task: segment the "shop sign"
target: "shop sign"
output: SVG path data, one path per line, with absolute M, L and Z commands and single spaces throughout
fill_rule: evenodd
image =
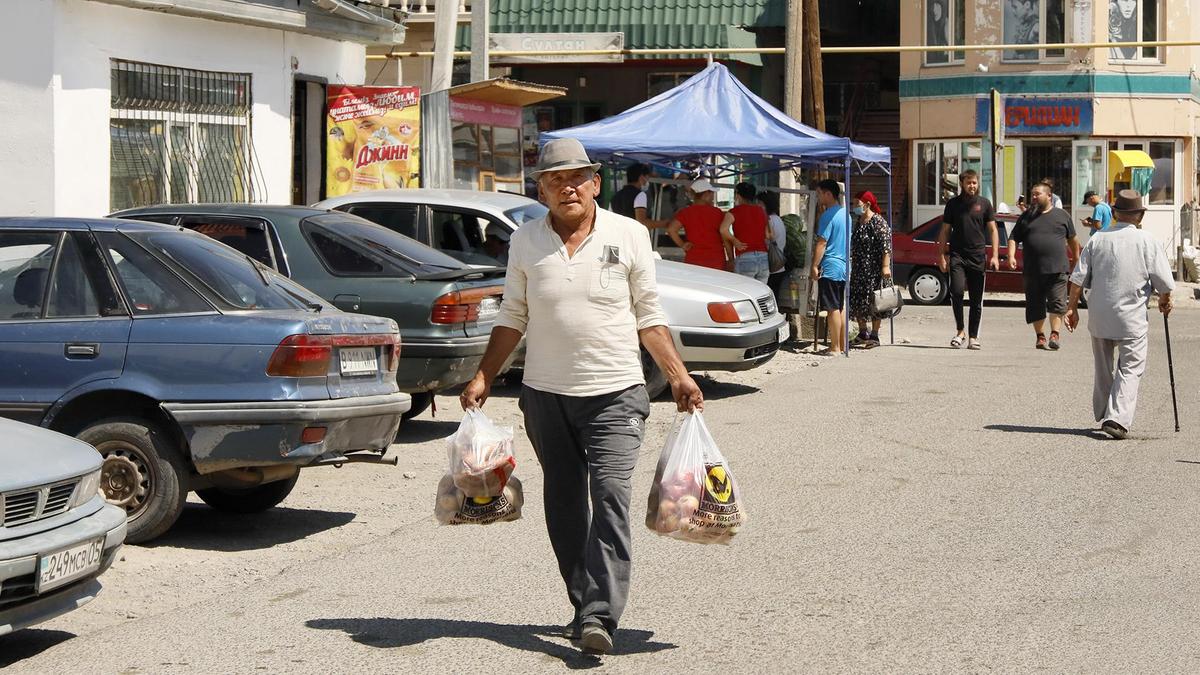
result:
M 516 51 L 549 52 L 617 50 L 624 49 L 624 32 L 598 32 L 594 33 L 489 33 L 489 51 Z M 515 56 L 496 56 L 491 60 L 497 64 L 548 63 L 623 62 L 623 55 L 617 54 L 554 54 Z
M 1091 135 L 1093 128 L 1093 108 L 1091 99 L 1013 98 L 1004 98 L 1002 116 L 1005 136 L 1055 135 Z M 987 134 L 989 129 L 989 101 L 985 98 L 976 100 L 976 134 Z
M 453 96 L 450 99 L 450 117 L 452 121 L 485 125 L 515 128 L 522 128 L 522 107 Z
M 328 105 L 326 158 L 327 172 L 327 197 L 334 197 L 354 192 L 418 186 L 420 119 L 419 111 L 420 91 L 418 87 L 387 87 L 330 85 L 327 90 Z

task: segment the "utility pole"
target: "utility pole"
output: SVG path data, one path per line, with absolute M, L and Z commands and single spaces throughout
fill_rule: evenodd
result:
M 449 89 L 452 83 L 454 43 L 457 26 L 458 0 L 437 0 L 435 7 L 434 54 L 430 92 L 434 92 Z
M 489 0 L 472 0 L 471 10 L 472 14 L 471 25 L 471 82 L 477 82 L 489 79 L 489 57 L 490 19 Z
M 784 63 L 784 113 L 795 120 L 802 119 L 803 67 L 803 38 L 802 33 L 803 21 L 802 0 L 787 0 L 787 9 Z M 784 192 L 781 196 L 780 205 L 781 213 L 796 213 L 799 209 L 798 199 L 795 194 Z M 779 173 L 780 188 L 793 189 L 797 187 L 792 169 L 788 168 Z
M 823 65 L 821 51 L 819 0 L 803 0 L 803 29 L 804 73 L 803 122 L 821 131 L 825 131 L 824 89 L 823 82 Z

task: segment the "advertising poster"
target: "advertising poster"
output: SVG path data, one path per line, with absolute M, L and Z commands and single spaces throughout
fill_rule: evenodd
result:
M 418 87 L 386 87 L 330 85 L 328 89 L 327 144 L 327 197 L 335 197 L 354 192 L 418 186 L 420 122 L 419 108 L 420 92 Z

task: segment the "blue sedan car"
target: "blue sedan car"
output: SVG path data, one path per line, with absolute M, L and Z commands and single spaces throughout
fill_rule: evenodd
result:
M 395 374 L 401 345 L 394 320 L 342 312 L 289 279 L 207 236 L 167 226 L 122 220 L 0 219 L 0 350 L 6 358 L 0 373 L 0 415 L 72 435 L 95 446 L 103 457 L 100 486 L 108 501 L 126 508 L 130 542 L 146 541 L 166 531 L 176 520 L 190 490 L 214 508 L 246 513 L 272 508 L 290 493 L 301 467 L 381 460 L 412 400 L 397 389 Z

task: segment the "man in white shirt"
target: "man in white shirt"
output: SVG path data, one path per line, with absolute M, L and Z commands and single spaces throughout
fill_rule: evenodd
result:
M 563 635 L 581 640 L 585 652 L 607 653 L 628 596 L 631 555 L 630 506 L 631 483 L 649 410 L 641 363 L 639 340 L 666 376 L 680 412 L 703 408 L 703 396 L 676 352 L 657 295 L 654 262 L 647 229 L 635 221 L 599 208 L 595 202 L 601 180 L 578 140 L 560 139 L 545 144 L 534 172 L 541 200 L 550 208 L 547 216 L 525 223 L 511 238 L 504 297 L 481 367 L 460 396 L 464 410 L 484 405 L 498 372 L 524 335 L 526 339 L 524 384 L 520 400 L 529 437 L 544 471 L 544 503 L 548 532 L 575 615 Z
M 1095 368 L 1093 407 L 1096 421 L 1101 422 L 1101 430 L 1115 439 L 1124 439 L 1133 421 L 1140 381 L 1146 366 L 1149 324 L 1146 305 L 1152 291 L 1159 292 L 1158 309 L 1164 316 L 1169 315 L 1172 305 L 1171 293 L 1175 286 L 1165 253 L 1154 237 L 1139 228 L 1145 212 L 1140 194 L 1133 190 L 1121 190 L 1112 209 L 1116 221 L 1108 230 L 1094 233 L 1088 241 L 1070 278 L 1070 297 L 1066 319 L 1069 330 L 1074 330 L 1079 323 L 1078 303 L 1083 289 L 1088 287 L 1088 329 L 1091 334 Z

